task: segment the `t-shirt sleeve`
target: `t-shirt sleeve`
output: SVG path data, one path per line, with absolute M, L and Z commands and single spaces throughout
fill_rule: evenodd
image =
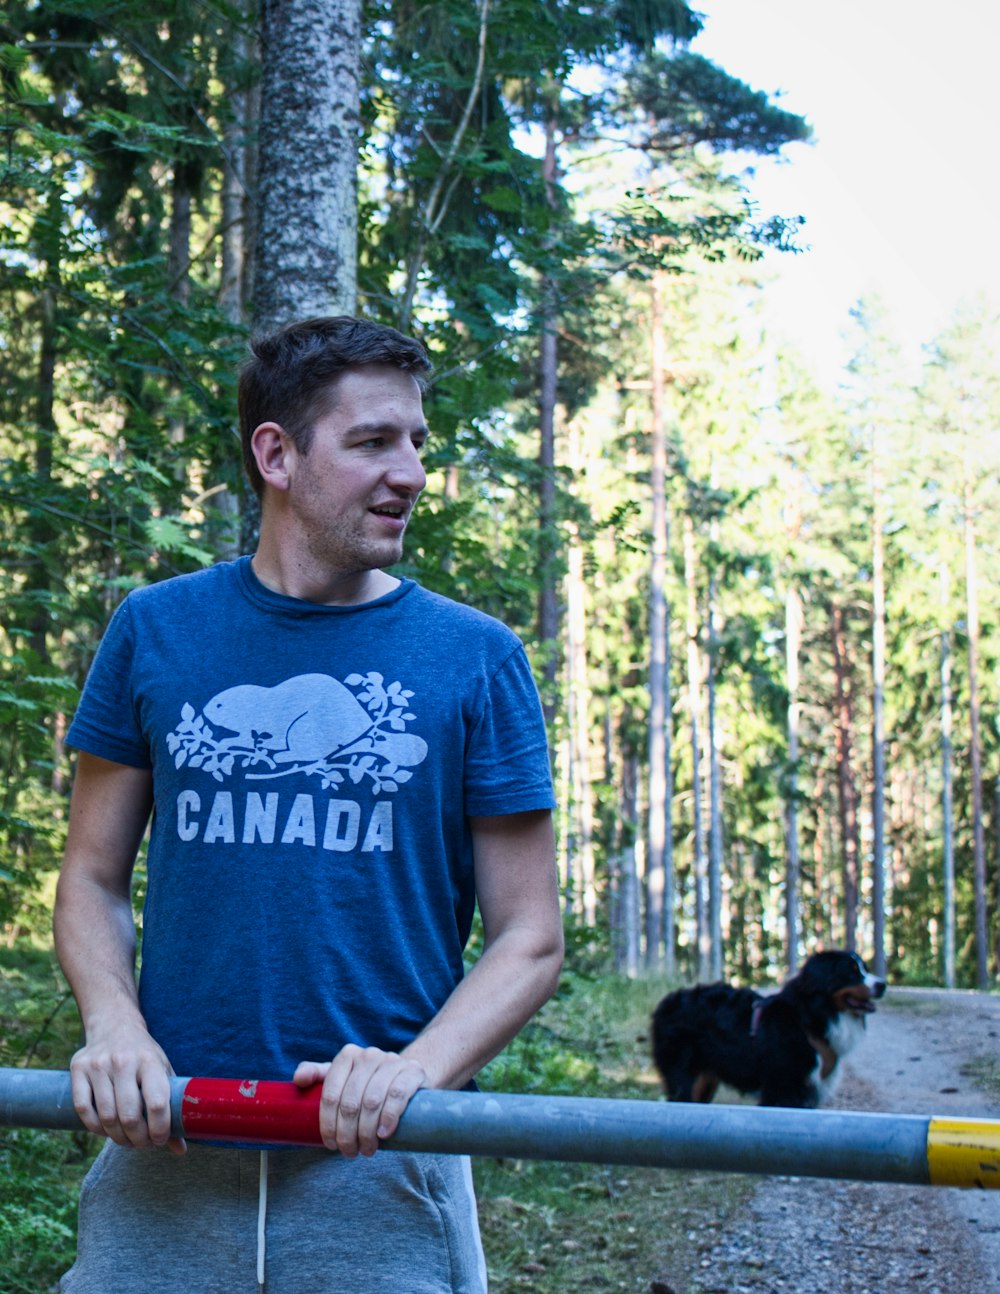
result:
M 466 813 L 472 816 L 500 815 L 555 807 L 545 726 L 537 690 L 523 647 L 519 646 L 498 669 L 487 686 L 481 715 L 471 734 L 466 758 L 465 787 Z
M 135 643 L 131 612 L 127 599 L 115 613 L 102 640 L 86 681 L 78 709 L 66 737 L 67 745 L 111 761 L 142 769 L 151 768 L 150 752 L 142 733 L 134 703 L 131 684 Z

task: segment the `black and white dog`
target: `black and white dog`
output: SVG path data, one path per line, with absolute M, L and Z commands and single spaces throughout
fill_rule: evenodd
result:
M 873 1002 L 885 993 L 885 981 L 869 973 L 860 957 L 842 950 L 814 953 L 778 993 L 767 995 L 721 983 L 697 986 L 668 994 L 657 1006 L 652 1017 L 652 1055 L 671 1101 L 712 1102 L 720 1083 L 758 1097 L 759 1105 L 816 1108 L 830 1093 L 839 1062 L 865 1035 L 865 1015 L 875 1010 Z

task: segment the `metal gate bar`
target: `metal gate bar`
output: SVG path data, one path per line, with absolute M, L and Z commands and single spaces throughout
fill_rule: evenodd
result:
M 666 1103 L 653 1101 L 422 1090 L 414 1095 L 387 1149 L 748 1173 L 1000 1189 L 1000 1121 L 930 1116 Z M 319 1087 L 303 1091 L 290 1083 L 221 1079 L 170 1079 L 173 1133 L 197 1140 L 296 1145 L 319 1145 Z M 72 1105 L 69 1076 L 66 1072 L 0 1068 L 0 1124 L 75 1130 L 82 1127 Z

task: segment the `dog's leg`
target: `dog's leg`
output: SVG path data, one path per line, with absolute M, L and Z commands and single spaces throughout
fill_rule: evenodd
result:
M 721 1081 L 714 1075 L 708 1072 L 702 1072 L 696 1076 L 692 1084 L 690 1100 L 697 1103 L 711 1103 L 715 1097 Z

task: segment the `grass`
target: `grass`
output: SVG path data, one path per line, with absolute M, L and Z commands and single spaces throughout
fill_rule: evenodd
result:
M 1000 1099 L 1000 1061 L 994 1055 L 984 1055 L 971 1059 L 962 1066 L 960 1072 L 965 1076 L 969 1077 L 979 1089 L 995 1099 Z

